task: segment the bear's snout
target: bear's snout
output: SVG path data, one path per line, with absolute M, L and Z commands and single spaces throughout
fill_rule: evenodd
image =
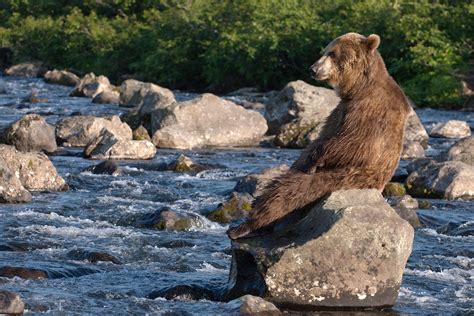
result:
M 330 60 L 327 56 L 323 56 L 316 62 L 310 67 L 311 77 L 317 80 L 324 80 L 328 79 L 331 69 L 331 64 Z

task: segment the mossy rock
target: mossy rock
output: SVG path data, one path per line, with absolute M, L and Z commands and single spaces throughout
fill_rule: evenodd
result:
M 212 221 L 224 224 L 230 223 L 231 221 L 240 219 L 244 219 L 248 217 L 248 213 L 252 210 L 252 198 L 247 194 L 241 194 L 233 192 L 229 200 L 223 203 L 215 210 L 210 212 L 207 216 L 208 219 Z
M 389 182 L 385 187 L 382 194 L 383 194 L 384 197 L 401 197 L 405 195 L 407 193 L 406 190 L 405 186 L 403 184 L 394 182 Z
M 428 200 L 420 199 L 418 201 L 419 208 L 422 209 L 429 209 L 431 208 L 431 204 Z
M 197 218 L 194 218 L 188 214 L 183 214 L 173 211 L 166 207 L 164 207 L 154 212 L 145 214 L 136 219 L 122 221 L 122 224 L 129 225 L 131 224 L 136 227 L 141 228 L 155 229 L 159 230 L 182 231 L 189 230 L 197 220 Z
M 425 187 L 419 186 L 415 186 L 411 184 L 406 184 L 407 193 L 410 195 L 417 198 L 439 199 L 443 199 L 445 197 L 444 196 L 443 192 L 438 192 Z
M 151 141 L 151 139 L 146 128 L 141 125 L 139 127 L 134 130 L 133 131 L 133 140 L 137 140 L 139 141 L 144 140 Z
M 280 131 L 275 138 L 275 145 L 282 147 L 289 148 L 303 148 L 307 146 L 309 142 L 307 135 L 317 127 L 320 123 L 309 123 L 295 122 L 291 122 L 280 127 Z
M 190 158 L 184 155 L 180 155 L 178 158 L 169 164 L 167 169 L 170 171 L 184 173 L 198 173 L 202 171 L 210 169 L 210 166 L 198 164 L 194 163 Z

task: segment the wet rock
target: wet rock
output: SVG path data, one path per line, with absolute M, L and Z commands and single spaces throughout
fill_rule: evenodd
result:
M 176 102 L 173 92 L 170 90 L 151 83 L 142 82 L 132 79 L 130 79 L 123 82 L 120 88 L 120 105 L 127 107 L 137 108 L 141 115 L 149 114 L 155 110 L 160 108 L 164 108 L 175 102 Z
M 404 185 L 400 183 L 388 182 L 390 183 L 387 183 L 382 193 L 384 197 L 400 197 L 405 195 L 406 194 L 406 190 Z
M 48 274 L 46 271 L 39 269 L 21 267 L 3 266 L 4 267 L 0 267 L 0 277 L 4 277 L 11 278 L 18 277 L 24 279 L 41 279 L 48 278 Z
M 419 208 L 422 209 L 430 209 L 431 207 L 431 203 L 427 200 L 420 199 L 416 201 L 418 201 Z
M 231 301 L 227 304 L 236 305 L 236 311 L 239 315 L 246 316 L 260 315 L 263 316 L 275 316 L 282 315 L 281 311 L 273 304 L 259 297 L 250 295 L 245 295 L 237 299 Z
M 429 138 L 428 134 L 415 111 L 411 107 L 410 113 L 409 113 L 405 127 L 404 136 L 404 144 L 407 145 L 413 143 L 418 143 L 424 148 L 426 148 L 428 143 L 428 138 Z
M 346 307 L 359 308 L 391 306 L 396 302 L 405 265 L 410 254 L 414 235 L 413 228 L 388 205 L 377 190 L 349 190 L 334 192 L 311 208 L 293 214 L 275 226 L 272 232 L 255 237 L 240 239 L 232 242 L 233 256 L 227 298 L 239 297 L 245 294 L 258 295 L 275 304 L 311 309 L 318 308 L 342 308 Z
M 41 63 L 19 63 L 21 64 L 14 65 L 10 67 L 5 70 L 5 74 L 8 76 L 25 77 L 40 77 L 44 75 L 47 70 Z
M 441 154 L 437 159 L 441 160 L 460 161 L 467 164 L 474 166 L 474 136 L 470 136 L 462 139 L 458 141 L 446 152 Z
M 120 96 L 119 92 L 110 90 L 105 90 L 107 91 L 103 91 L 98 94 L 93 98 L 92 103 L 103 104 L 119 103 Z
M 141 125 L 138 128 L 134 129 L 132 134 L 133 136 L 133 140 L 146 140 L 151 142 L 152 141 L 150 136 L 148 133 L 147 129 Z
M 266 186 L 270 184 L 272 180 L 285 173 L 289 170 L 288 165 L 285 164 L 263 170 L 261 173 L 255 174 L 251 174 L 244 177 L 239 180 L 233 190 L 240 193 L 248 193 L 255 198 L 261 195 Z
M 83 171 L 88 171 L 93 173 L 94 174 L 103 174 L 116 175 L 120 175 L 121 173 L 118 164 L 114 161 L 107 160 L 96 165 L 91 166 L 84 169 Z
M 55 168 L 47 156 L 42 153 L 21 153 L 12 146 L 4 145 L 0 145 L 0 161 L 3 160 L 5 165 L 7 165 L 11 172 L 17 176 L 24 188 L 30 191 L 63 191 L 68 189 L 67 185 L 64 179 L 60 176 L 58 174 Z
M 179 148 L 184 149 L 204 147 L 217 147 L 250 146 L 257 145 L 267 130 L 266 122 L 262 115 L 253 111 L 246 110 L 240 106 L 211 94 L 204 94 L 192 100 L 174 104 L 165 108 L 159 109 L 152 113 L 152 120 L 151 124 L 152 130 L 156 130 L 152 138 L 155 146 L 165 148 Z
M 78 76 L 73 73 L 63 70 L 59 70 L 55 69 L 51 71 L 47 71 L 44 75 L 44 80 L 48 83 L 75 87 L 75 86 L 80 84 L 81 80 Z
M 152 213 L 145 214 L 134 223 L 133 226 L 139 228 L 145 228 L 163 230 L 180 231 L 184 231 L 189 229 L 197 222 L 197 218 L 190 214 L 183 214 L 175 212 L 170 209 L 166 207 L 164 207 Z
M 307 135 L 316 128 L 320 129 L 322 124 L 339 102 L 339 99 L 334 91 L 329 89 L 313 86 L 299 80 L 289 83 L 266 104 L 266 108 L 265 117 L 267 120 L 269 128 L 268 133 L 277 135 L 275 140 L 278 145 L 283 147 L 302 148 L 308 143 Z M 312 135 L 313 139 L 318 135 Z
M 61 142 L 63 146 L 82 147 L 86 146 L 98 137 L 102 130 L 105 129 L 111 133 L 117 138 L 123 140 L 132 140 L 132 130 L 127 124 L 122 122 L 118 116 L 113 116 L 101 118 L 100 117 L 86 116 L 78 115 L 64 118 L 58 121 L 56 125 L 56 136 L 59 142 Z
M 105 252 L 94 251 L 90 251 L 83 249 L 77 249 L 70 251 L 67 255 L 70 259 L 74 260 L 87 261 L 91 263 L 106 262 L 111 262 L 115 264 L 121 264 L 120 260 L 114 256 Z
M 27 241 L 11 241 L 4 243 L 0 244 L 0 251 L 10 251 L 21 252 L 34 250 L 38 249 L 42 249 L 49 248 L 53 246 L 52 244 L 46 244 Z
M 166 169 L 169 171 L 177 172 L 186 173 L 196 174 L 205 170 L 208 170 L 212 168 L 212 167 L 208 165 L 198 164 L 192 161 L 192 159 L 184 155 L 179 155 L 176 159 L 168 164 Z
M 403 149 L 401 155 L 401 159 L 412 159 L 421 158 L 425 157 L 425 151 L 421 143 L 417 142 L 407 142 L 403 144 Z
M 70 94 L 70 96 L 75 97 L 89 97 L 93 98 L 102 92 L 112 90 L 112 87 L 108 78 L 104 76 L 97 76 L 93 73 L 89 73 L 84 76 L 79 83 Z
M 474 236 L 474 222 L 470 221 L 463 221 L 459 223 L 449 222 L 436 229 L 437 233 L 452 236 Z
M 150 142 L 145 140 L 141 141 L 131 140 L 123 140 L 117 137 L 106 129 L 104 129 L 99 136 L 86 147 L 84 151 L 84 156 L 91 159 L 105 160 L 110 159 L 130 159 L 139 160 L 152 159 L 156 153 L 156 147 Z
M 438 163 L 431 161 L 421 161 L 410 175 L 407 179 L 406 184 L 408 193 L 412 196 L 426 198 L 443 198 L 451 200 L 461 198 L 459 199 L 474 200 L 474 167 L 458 161 L 451 161 Z
M 18 178 L 16 176 L 7 166 L 4 161 L 0 157 L 0 203 L 25 203 L 30 202 L 32 198 L 30 192 L 25 189 Z
M 48 102 L 48 99 L 44 98 L 40 98 L 38 95 L 38 91 L 36 90 L 32 90 L 30 94 L 23 98 L 20 104 L 19 109 L 24 108 L 28 108 L 29 106 L 29 104 L 38 103 L 43 103 Z
M 407 194 L 402 196 L 389 199 L 389 204 L 395 209 L 399 216 L 411 224 L 415 228 L 420 227 L 421 223 L 416 211 L 418 210 L 418 201 Z
M 155 299 L 161 297 L 170 300 L 215 300 L 216 296 L 213 291 L 198 285 L 190 284 L 192 285 L 179 285 L 166 288 L 151 292 L 148 296 L 149 299 Z
M 171 248 L 177 248 L 194 247 L 195 245 L 194 243 L 184 240 L 170 240 L 172 241 L 162 242 L 157 245 L 158 247 Z
M 7 144 L 15 146 L 18 150 L 26 152 L 31 151 L 44 151 L 50 153 L 55 152 L 57 148 L 55 133 L 55 127 L 47 123 L 40 115 L 34 114 L 29 114 L 24 116 L 19 120 L 11 124 L 3 133 L 2 140 Z
M 0 290 L 0 314 L 23 314 L 24 310 L 24 304 L 22 300 L 18 294 L 5 290 Z
M 431 131 L 430 136 L 434 137 L 455 138 L 461 138 L 470 136 L 471 134 L 470 126 L 466 122 L 457 120 L 452 120 L 443 123 L 439 123 L 434 126 Z
M 248 217 L 249 212 L 252 208 L 252 202 L 253 198 L 247 194 L 240 194 L 234 191 L 229 199 L 229 200 L 225 202 L 220 204 L 217 209 L 212 211 L 206 216 L 209 220 L 220 223 L 229 223 L 232 221 L 237 220 L 244 219 Z

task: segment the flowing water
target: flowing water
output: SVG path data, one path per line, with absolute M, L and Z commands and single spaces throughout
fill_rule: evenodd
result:
M 299 154 L 298 150 L 249 148 L 239 149 L 186 151 L 159 150 L 155 158 L 149 161 L 118 161 L 124 172 L 121 176 L 95 175 L 82 170 L 99 162 L 82 159 L 78 149 L 66 149 L 50 159 L 70 186 L 70 191 L 54 193 L 35 193 L 30 204 L 0 205 L 0 266 L 16 266 L 46 270 L 51 278 L 38 280 L 31 280 L 0 278 L 0 287 L 19 293 L 27 305 L 27 313 L 78 314 L 186 314 L 209 315 L 235 313 L 235 305 L 207 300 L 172 300 L 147 298 L 151 292 L 177 285 L 198 285 L 213 289 L 221 288 L 226 285 L 230 263 L 230 243 L 225 234 L 226 227 L 206 220 L 205 214 L 224 201 L 233 188 L 239 177 L 284 163 L 290 164 Z M 388 313 L 399 314 L 473 314 L 474 246 L 474 202 L 430 200 L 432 207 L 417 211 L 425 227 L 416 230 L 413 251 L 406 268 L 398 302 Z M 46 84 L 39 79 L 0 78 L 8 93 L 0 95 L 0 128 L 27 113 L 38 113 L 45 116 L 50 123 L 76 112 L 99 116 L 123 113 L 125 109 L 112 105 L 92 104 L 88 98 L 68 98 L 70 88 Z M 197 214 L 198 220 L 191 231 L 181 232 L 160 231 L 133 227 L 128 219 L 152 212 L 164 206 L 178 212 Z M 173 160 L 182 152 L 197 162 L 222 166 L 214 169 L 191 175 L 160 171 L 159 165 Z M 462 119 L 474 126 L 474 113 L 427 110 L 417 111 L 428 130 L 436 122 L 452 119 Z M 105 252 L 117 257 L 119 264 L 108 262 L 91 263 L 78 259 L 73 254 L 84 250 Z M 452 144 L 452 140 L 430 139 L 429 155 L 433 155 Z M 43 102 L 32 104 L 21 102 L 34 89 Z M 178 99 L 188 99 L 190 94 L 177 93 Z

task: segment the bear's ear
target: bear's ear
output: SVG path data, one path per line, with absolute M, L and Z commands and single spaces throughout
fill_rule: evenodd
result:
M 375 34 L 372 34 L 367 37 L 367 46 L 370 51 L 371 52 L 375 51 L 379 46 L 380 42 L 380 38 L 379 36 Z

